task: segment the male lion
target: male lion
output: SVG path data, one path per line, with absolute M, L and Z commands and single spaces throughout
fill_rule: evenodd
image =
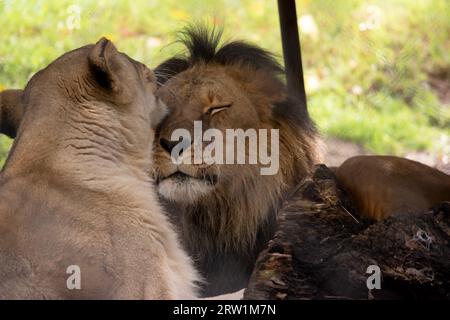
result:
M 302 112 L 295 98 L 287 95 L 285 85 L 280 79 L 282 69 L 269 53 L 258 47 L 242 42 L 231 42 L 219 48 L 220 34 L 202 27 L 193 27 L 186 29 L 182 41 L 190 53 L 184 57 L 174 57 L 161 64 L 155 70 L 160 86 L 158 94 L 169 108 L 169 115 L 161 124 L 157 133 L 157 143 L 154 158 L 159 194 L 165 199 L 181 235 L 183 244 L 196 261 L 208 284 L 202 292 L 206 296 L 235 291 L 246 286 L 257 256 L 272 236 L 275 228 L 275 213 L 284 193 L 307 175 L 318 158 L 317 145 L 317 134 L 313 124 L 306 112 Z M 279 129 L 280 170 L 274 175 L 260 175 L 260 165 L 237 164 L 209 165 L 205 163 L 176 165 L 171 159 L 171 152 L 177 141 L 170 141 L 173 130 L 183 128 L 192 133 L 195 120 L 203 121 L 203 129 L 214 128 L 224 131 L 229 128 Z
M 95 45 L 89 45 L 67 53 L 33 76 L 23 91 L 8 91 L 0 95 L 3 133 L 13 117 L 15 109 L 25 110 L 18 134 L 4 169 L 0 174 L 0 298 L 46 298 L 113 298 L 142 299 L 191 298 L 195 296 L 195 282 L 198 278 L 187 255 L 180 249 L 175 233 L 159 205 L 148 170 L 151 165 L 151 151 L 154 134 L 152 129 L 165 113 L 165 107 L 153 94 L 156 89 L 155 75 L 142 64 L 117 51 L 110 41 L 102 39 Z M 77 272 L 80 282 L 65 272 Z

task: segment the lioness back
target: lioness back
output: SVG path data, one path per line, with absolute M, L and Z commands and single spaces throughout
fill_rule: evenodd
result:
M 152 218 L 134 211 L 104 195 L 93 197 L 90 193 L 76 192 L 67 192 L 59 185 L 36 176 L 35 178 L 18 178 L 2 183 L 0 190 L 0 232 L 1 236 L 0 241 L 0 298 L 43 298 L 47 299 L 64 298 L 102 299 L 113 298 L 140 299 L 148 298 L 165 299 L 176 297 L 172 289 L 171 261 L 166 257 L 163 243 L 168 243 L 171 239 L 165 239 L 164 228 L 170 227 L 164 220 L 158 222 L 158 230 L 154 229 Z M 70 274 L 66 273 L 70 266 L 79 266 L 81 279 L 81 289 L 70 290 L 67 283 Z M 157 292 L 149 292 L 146 284 L 154 282 Z M 120 217 L 126 209 L 127 219 Z M 80 213 L 84 212 L 91 212 L 89 216 Z
M 104 216 L 96 216 L 96 221 L 83 221 L 83 216 L 75 214 L 81 210 L 85 210 L 85 202 L 71 200 L 78 195 L 63 194 L 50 183 L 37 179 L 15 178 L 1 184 L 0 191 L 0 235 L 0 258 L 2 262 L 0 266 L 0 297 L 4 299 L 33 298 L 43 298 L 47 299 L 77 297 L 90 298 L 107 298 L 113 296 L 113 287 L 118 285 L 120 270 L 108 269 L 108 260 L 112 258 L 108 250 L 104 250 L 106 241 L 112 240 L 97 236 L 105 226 Z M 65 281 L 71 275 L 66 273 L 67 268 L 72 265 L 78 265 L 82 273 L 82 290 L 69 290 Z
M 335 169 L 336 175 L 339 182 L 350 194 L 355 201 L 360 213 L 375 220 L 381 220 L 394 214 L 408 212 L 416 212 L 425 210 L 441 201 L 450 201 L 450 176 L 438 170 L 411 160 L 392 156 L 358 156 L 347 159 L 340 167 Z

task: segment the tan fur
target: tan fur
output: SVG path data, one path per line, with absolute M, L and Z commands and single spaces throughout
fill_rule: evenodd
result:
M 399 213 L 423 211 L 442 201 L 450 201 L 450 176 L 438 170 L 408 159 L 391 156 L 356 156 L 347 160 L 339 167 L 335 171 L 338 181 L 350 194 L 355 201 L 359 212 L 363 215 L 375 220 L 380 220 Z
M 118 52 L 110 41 L 102 39 L 95 45 L 86 46 L 63 55 L 33 77 L 23 92 L 19 92 L 25 112 L 18 134 L 4 169 L 0 175 L 0 298 L 91 299 L 171 299 L 195 297 L 197 276 L 188 257 L 180 248 L 175 234 L 156 198 L 152 182 L 147 173 L 151 163 L 153 128 L 165 113 L 165 107 L 153 94 L 156 88 L 154 74 L 143 65 Z M 71 265 L 78 265 L 81 270 L 81 290 L 70 290 L 66 287 L 67 269 Z

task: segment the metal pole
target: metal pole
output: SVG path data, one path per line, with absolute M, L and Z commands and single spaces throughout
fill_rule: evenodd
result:
M 298 98 L 302 104 L 301 108 L 307 109 L 307 105 L 302 66 L 301 51 L 298 28 L 297 21 L 296 7 L 295 0 L 278 0 L 278 5 L 281 34 L 284 59 L 287 82 L 288 93 Z

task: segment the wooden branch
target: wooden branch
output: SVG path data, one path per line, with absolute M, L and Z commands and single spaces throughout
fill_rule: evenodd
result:
M 428 212 L 400 215 L 375 223 L 357 218 L 349 198 L 337 186 L 332 173 L 328 168 L 322 165 L 317 168 L 313 177 L 304 181 L 288 198 L 279 213 L 278 230 L 265 251 L 260 254 L 248 287 L 244 294 L 244 299 L 442 299 L 450 299 L 450 203 L 442 203 Z M 365 273 L 370 265 L 380 266 L 382 276 L 381 289 L 369 290 L 366 284 L 367 279 L 371 274 Z

